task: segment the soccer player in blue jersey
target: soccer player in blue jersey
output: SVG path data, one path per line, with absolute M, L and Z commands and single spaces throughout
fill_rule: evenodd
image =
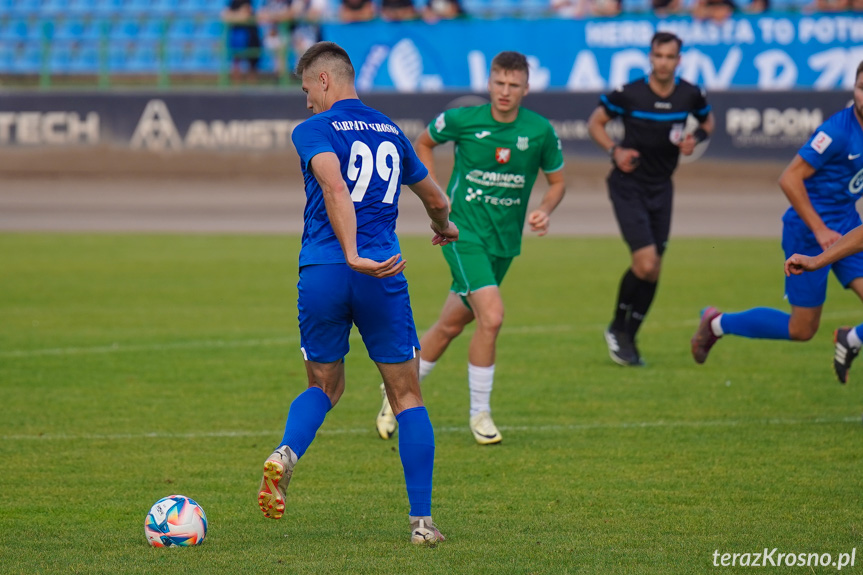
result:
M 722 313 L 714 307 L 708 307 L 702 313 L 700 324 L 691 341 L 691 350 L 696 363 L 704 363 L 711 348 L 719 338 L 727 334 L 754 338 L 805 341 L 810 340 L 818 330 L 830 268 L 845 289 L 851 289 L 863 300 L 863 255 L 846 250 L 828 250 L 841 237 L 862 224 L 855 206 L 863 191 L 863 61 L 857 67 L 852 105 L 832 116 L 818 128 L 781 174 L 779 185 L 792 204 L 783 217 L 782 246 L 789 261 L 785 287 L 786 296 L 791 306 L 791 313 L 769 308 L 756 308 L 736 313 Z M 859 327 L 836 329 L 834 367 L 840 382 L 845 383 L 851 363 L 859 352 L 863 330 Z M 810 269 L 819 270 L 809 274 L 795 273 Z M 848 239 L 840 247 L 848 246 Z
M 304 455 L 329 410 L 337 403 L 345 388 L 344 356 L 349 352 L 349 332 L 356 323 L 371 358 L 377 364 L 401 428 L 399 448 L 408 493 L 412 543 L 433 545 L 444 539 L 430 518 L 435 436 L 419 389 L 417 352 L 419 348 L 395 226 L 400 188 L 404 182 L 420 198 L 431 220 L 432 244 L 443 245 L 458 239 L 458 228 L 450 222 L 448 200 L 416 155 L 407 137 L 390 119 L 359 101 L 354 86 L 355 71 L 345 50 L 332 42 L 321 42 L 311 47 L 299 60 L 297 68 L 313 116 L 294 129 L 292 139 L 300 157 L 307 198 L 299 263 L 298 302 L 301 343 L 309 385 L 291 404 L 282 441 L 265 463 L 258 499 L 265 517 L 279 519 L 285 511 L 285 492 L 298 459 Z

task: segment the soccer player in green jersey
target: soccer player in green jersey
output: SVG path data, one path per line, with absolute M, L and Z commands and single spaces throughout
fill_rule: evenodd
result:
M 444 255 L 453 279 L 450 293 L 443 306 L 438 320 L 420 339 L 420 381 L 427 376 L 450 343 L 473 319 L 478 323 L 469 347 L 470 429 L 479 444 L 499 443 L 503 438 L 491 418 L 490 400 L 495 366 L 496 341 L 505 314 L 499 287 L 514 257 L 519 254 L 525 218 L 533 231 L 541 236 L 547 233 L 551 214 L 563 198 L 565 190 L 561 144 L 550 122 L 538 114 L 520 106 L 528 91 L 529 66 L 524 54 L 507 51 L 493 58 L 488 86 L 491 103 L 479 106 L 450 109 L 439 115 L 415 143 L 416 152 L 435 180 L 433 148 L 448 141 L 454 142 L 454 167 L 447 190 L 452 207 L 450 218 L 460 229 L 459 240 L 444 247 Z M 377 428 L 381 438 L 388 439 L 397 427 L 385 392 L 382 409 L 377 418 Z M 538 208 L 527 215 L 528 201 L 540 168 L 544 173 L 549 186 Z

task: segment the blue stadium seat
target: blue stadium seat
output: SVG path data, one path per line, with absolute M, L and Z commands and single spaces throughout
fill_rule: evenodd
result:
M 92 73 L 94 74 L 99 72 L 100 62 L 99 49 L 98 44 L 90 42 L 82 44 L 79 49 L 73 51 L 70 56 L 69 69 L 70 73 Z
M 70 72 L 71 51 L 60 47 L 56 47 L 51 52 L 49 61 L 50 71 L 53 73 L 65 74 Z
M 39 38 L 39 29 L 37 25 L 29 20 L 24 18 L 5 18 L 0 21 L 0 40 L 9 41 L 19 41 L 29 39 L 34 39 Z
M 42 0 L 12 0 L 13 3 L 9 13 L 11 14 L 28 16 L 31 15 L 36 16 L 40 14 L 43 4 Z
M 136 73 L 153 73 L 158 72 L 160 66 L 158 50 L 155 44 L 151 43 L 140 43 L 132 50 L 126 63 L 126 71 Z
M 15 50 L 12 65 L 12 72 L 17 73 L 38 73 L 42 67 L 42 54 L 40 46 L 31 42 L 18 45 Z
M 119 40 L 134 40 L 140 38 L 142 26 L 141 22 L 137 19 L 125 17 L 116 20 L 112 22 L 110 33 L 112 39 Z
M 140 24 L 139 37 L 143 39 L 161 39 L 164 34 L 163 27 L 167 28 L 168 24 L 165 17 L 154 17 L 142 20 Z
M 193 37 L 196 33 L 197 26 L 194 20 L 190 18 L 178 18 L 171 21 L 171 22 L 167 32 L 168 39 L 187 39 Z
M 194 45 L 192 53 L 190 57 L 193 70 L 199 72 L 216 72 L 220 70 L 222 65 L 222 54 L 220 45 L 207 42 L 199 42 Z
M 187 14 L 198 15 L 217 16 L 227 4 L 226 2 L 217 2 L 210 0 L 177 0 L 176 11 Z
M 4 74 L 11 73 L 14 65 L 15 53 L 14 44 L 7 42 L 0 42 L 0 74 Z
M 196 37 L 202 39 L 219 39 L 223 38 L 225 31 L 224 23 L 217 19 L 206 19 L 198 26 L 197 30 Z
M 89 15 L 96 12 L 96 0 L 71 0 L 68 7 L 68 14 L 75 15 Z
M 66 14 L 69 12 L 70 4 L 70 0 L 44 0 L 42 6 L 40 15 L 45 16 L 58 16 Z
M 54 30 L 54 38 L 67 40 L 70 39 L 98 38 L 98 32 L 92 20 L 72 17 L 60 19 L 55 23 Z
M 121 14 L 125 8 L 125 0 L 96 0 L 94 7 L 94 14 L 96 14 L 104 17 L 109 16 L 113 16 Z

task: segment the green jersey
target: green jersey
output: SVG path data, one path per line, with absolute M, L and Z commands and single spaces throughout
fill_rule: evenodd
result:
M 500 257 L 514 257 L 520 253 L 522 234 L 530 195 L 540 168 L 546 173 L 562 170 L 564 163 L 560 142 L 549 121 L 535 112 L 521 108 L 515 121 L 510 123 L 497 122 L 492 116 L 490 104 L 479 106 L 450 109 L 439 115 L 429 126 L 429 135 L 438 143 L 453 141 L 455 162 L 448 189 L 452 207 L 451 218 L 459 227 L 461 240 L 483 244 L 490 254 Z

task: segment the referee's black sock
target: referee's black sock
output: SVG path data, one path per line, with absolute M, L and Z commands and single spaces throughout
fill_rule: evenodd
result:
M 639 288 L 639 284 L 643 282 L 636 277 L 631 268 L 628 268 L 621 280 L 616 307 L 613 320 L 610 329 L 617 331 L 625 331 L 629 320 L 629 316 L 634 304 Z
M 651 282 L 636 278 L 638 285 L 632 303 L 631 312 L 626 327 L 627 332 L 629 333 L 633 340 L 643 321 L 651 305 L 656 293 L 657 287 L 657 282 Z

